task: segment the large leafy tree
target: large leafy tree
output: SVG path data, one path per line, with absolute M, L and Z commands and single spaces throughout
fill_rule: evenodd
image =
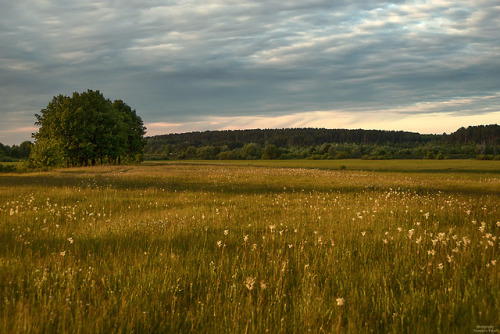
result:
M 37 167 L 42 166 L 63 164 L 77 166 L 100 163 L 116 163 L 141 161 L 145 142 L 143 138 L 145 131 L 142 120 L 131 107 L 119 100 L 112 102 L 104 97 L 99 91 L 88 90 L 82 93 L 73 93 L 72 97 L 60 95 L 53 98 L 46 108 L 42 109 L 40 114 L 35 115 L 37 119 L 35 124 L 40 126 L 39 131 L 34 135 L 35 143 L 29 163 Z

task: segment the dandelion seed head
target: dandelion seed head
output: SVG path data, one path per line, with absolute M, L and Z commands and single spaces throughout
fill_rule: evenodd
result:
M 245 283 L 244 283 L 247 289 L 250 291 L 253 289 L 255 282 L 255 278 L 253 277 L 248 277 L 245 279 Z

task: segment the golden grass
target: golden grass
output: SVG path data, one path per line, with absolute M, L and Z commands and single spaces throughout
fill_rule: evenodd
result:
M 423 171 L 417 165 L 412 173 L 409 164 L 395 162 L 381 172 L 371 165 L 353 170 L 318 169 L 317 161 L 311 161 L 310 170 L 274 162 L 260 167 L 232 164 L 175 163 L 138 166 L 62 169 L 44 173 L 0 174 L 0 332 L 267 332 L 421 332 L 472 332 L 481 325 L 499 329 L 500 302 L 498 260 L 500 228 L 499 216 L 500 180 L 494 164 L 478 166 L 476 172 L 470 165 L 461 172 L 440 164 L 442 171 Z

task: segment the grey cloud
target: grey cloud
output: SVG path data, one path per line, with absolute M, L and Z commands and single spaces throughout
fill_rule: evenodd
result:
M 449 0 L 432 2 L 420 1 L 271 1 L 88 1 L 70 2 L 61 0 L 0 3 L 0 43 L 4 46 L 0 51 L 0 98 L 4 101 L 0 114 L 6 115 L 14 110 L 31 110 L 35 113 L 49 102 L 53 95 L 88 89 L 100 89 L 107 97 L 124 99 L 136 109 L 147 122 L 203 118 L 207 115 L 281 115 L 306 111 L 341 109 L 361 113 L 367 110 L 384 110 L 407 104 L 440 101 L 463 96 L 484 96 L 498 92 L 500 85 L 499 37 L 500 9 L 493 0 L 456 2 Z M 473 114 L 477 105 L 477 114 L 500 109 L 498 100 L 492 99 L 469 105 L 463 112 Z M 24 114 L 15 124 L 29 126 L 33 121 Z M 437 108 L 431 112 L 451 111 Z

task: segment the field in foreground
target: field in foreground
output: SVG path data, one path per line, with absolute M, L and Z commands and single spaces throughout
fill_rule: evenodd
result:
M 143 166 L 78 168 L 28 174 L 0 174 L 0 333 L 19 332 L 239 332 L 301 333 L 306 332 L 472 332 L 480 330 L 500 330 L 499 248 L 500 226 L 500 162 L 467 162 L 478 167 L 456 168 L 451 161 L 442 161 L 439 168 L 422 168 L 422 162 L 391 161 L 386 167 L 355 169 L 346 162 L 346 170 L 283 168 L 276 161 L 257 167 L 238 163 L 212 164 L 172 163 Z M 313 160 L 305 167 L 318 167 Z

